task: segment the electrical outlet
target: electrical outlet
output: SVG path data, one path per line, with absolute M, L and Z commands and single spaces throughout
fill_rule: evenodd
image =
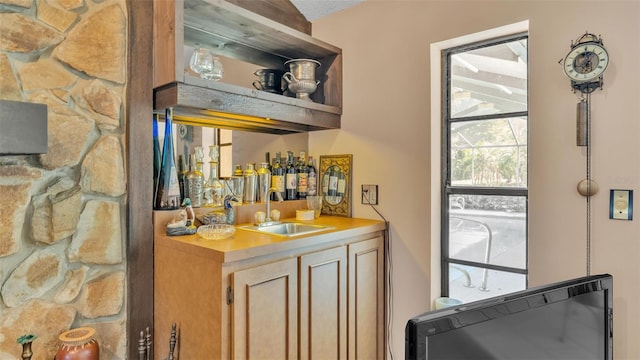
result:
M 362 204 L 378 205 L 378 185 L 362 185 Z

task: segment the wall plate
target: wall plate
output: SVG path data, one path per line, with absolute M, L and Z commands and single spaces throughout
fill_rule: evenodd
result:
M 362 204 L 377 205 L 378 205 L 378 185 L 362 185 Z
M 633 190 L 626 190 L 610 189 L 610 204 L 609 215 L 610 219 L 627 220 L 632 220 L 633 216 Z

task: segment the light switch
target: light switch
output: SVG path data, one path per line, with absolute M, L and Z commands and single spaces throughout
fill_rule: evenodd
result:
M 632 220 L 633 214 L 633 190 L 621 190 L 611 189 L 610 192 L 610 208 L 609 213 L 610 219 L 628 220 Z

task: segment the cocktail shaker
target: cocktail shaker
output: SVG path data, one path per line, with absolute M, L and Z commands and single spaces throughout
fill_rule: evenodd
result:
M 244 197 L 243 202 L 250 204 L 255 203 L 257 199 L 257 174 L 254 168 L 253 164 L 247 164 L 243 174 L 244 180 Z
M 268 167 L 268 163 L 262 162 L 260 166 L 256 172 L 257 174 L 258 191 L 257 196 L 257 201 L 261 203 L 266 202 L 266 195 L 268 191 L 271 186 L 271 173 Z

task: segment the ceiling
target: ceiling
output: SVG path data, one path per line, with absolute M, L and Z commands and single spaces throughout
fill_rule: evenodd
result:
M 340 11 L 364 1 L 365 0 L 290 0 L 306 18 L 309 21 L 313 21 L 336 12 Z

